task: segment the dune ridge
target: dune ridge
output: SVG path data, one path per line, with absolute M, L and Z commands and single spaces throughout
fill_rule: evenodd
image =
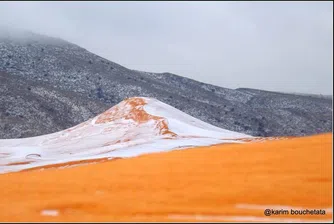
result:
M 12 172 L 29 169 L 37 167 L 48 167 L 59 164 L 72 164 L 76 161 L 109 159 L 122 157 L 123 158 L 137 156 L 143 154 L 163 151 L 224 143 L 243 143 L 253 140 L 260 140 L 251 136 L 244 134 L 223 129 L 216 127 L 192 117 L 173 107 L 152 98 L 140 97 L 133 97 L 125 100 L 101 114 L 78 125 L 60 132 L 31 138 L 19 139 L 0 140 L 0 173 Z

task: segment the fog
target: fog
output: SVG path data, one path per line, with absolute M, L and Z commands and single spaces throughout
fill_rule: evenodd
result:
M 10 27 L 27 29 L 34 32 L 64 39 L 83 47 L 92 52 L 131 69 L 152 72 L 169 72 L 204 82 L 228 88 L 236 88 L 245 87 L 285 92 L 327 94 L 332 94 L 333 68 L 333 2 L 327 2 L 99 2 L 0 2 L 0 25 Z

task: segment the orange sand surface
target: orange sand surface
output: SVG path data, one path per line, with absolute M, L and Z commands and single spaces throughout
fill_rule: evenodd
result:
M 332 212 L 326 209 L 326 215 L 277 215 L 265 216 L 263 212 L 265 208 L 278 210 L 289 208 L 332 209 L 332 133 L 315 136 L 255 143 L 219 145 L 145 155 L 134 158 L 114 160 L 62 169 L 58 167 L 41 170 L 34 170 L 0 175 L 0 221 L 163 221 L 167 222 L 186 221 L 203 222 L 210 221 L 266 221 L 324 221 L 332 219 Z

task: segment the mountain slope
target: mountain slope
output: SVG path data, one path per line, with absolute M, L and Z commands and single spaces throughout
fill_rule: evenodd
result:
M 32 168 L 36 167 L 67 163 L 76 163 L 83 160 L 112 159 L 120 157 L 130 157 L 148 153 L 170 150 L 178 148 L 187 148 L 196 146 L 209 145 L 220 143 L 241 143 L 245 140 L 256 140 L 251 136 L 240 133 L 230 131 L 213 126 L 190 116 L 170 106 L 152 98 L 142 98 L 138 97 L 125 100 L 101 114 L 91 119 L 72 128 L 52 134 L 29 138 L 0 140 L 0 173 Z
M 332 121 L 332 99 L 268 92 L 268 91 L 240 89 L 236 90 L 218 87 L 168 73 L 157 74 L 131 70 L 93 54 L 78 46 L 62 40 L 22 31 L 10 32 L 0 32 L 0 101 L 0 138 L 16 138 L 36 136 L 59 131 L 85 121 L 89 117 L 93 117 L 125 99 L 131 97 L 139 96 L 155 98 L 203 121 L 222 128 L 257 136 L 269 136 L 302 135 L 331 131 Z M 36 97 L 47 100 L 37 103 L 37 108 L 30 110 L 36 103 Z M 23 91 L 10 92 L 16 87 L 16 82 Z M 16 125 L 11 122 L 20 119 L 20 125 Z M 49 94 L 49 89 L 54 90 L 54 94 Z M 52 108 L 49 112 L 44 107 Z M 62 98 L 66 96 L 66 103 Z M 76 116 L 71 115 L 75 112 Z

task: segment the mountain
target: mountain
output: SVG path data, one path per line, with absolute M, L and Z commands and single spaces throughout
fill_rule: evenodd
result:
M 303 95 L 289 94 L 242 88 L 238 89 L 230 89 L 203 83 L 169 73 L 151 73 L 132 70 L 98 56 L 76 45 L 63 40 L 32 33 L 28 31 L 1 29 L 0 37 L 0 138 L 22 138 L 48 134 L 60 131 L 83 122 L 101 113 L 127 98 L 139 96 L 155 98 L 205 122 L 221 128 L 254 136 L 294 136 L 307 135 L 332 131 L 332 99 Z
M 258 139 L 244 134 L 230 131 L 213 126 L 186 114 L 181 111 L 155 99 L 149 98 L 136 97 L 127 99 L 99 115 L 91 119 L 72 128 L 68 129 L 52 134 L 29 138 L 0 140 L 0 150 L 1 154 L 0 173 L 51 165 L 69 163 L 78 163 L 78 161 L 90 161 L 100 159 L 112 159 L 122 157 L 130 157 L 148 153 L 183 148 L 189 148 L 197 146 L 203 146 L 221 143 L 241 143 L 246 141 L 255 141 Z

